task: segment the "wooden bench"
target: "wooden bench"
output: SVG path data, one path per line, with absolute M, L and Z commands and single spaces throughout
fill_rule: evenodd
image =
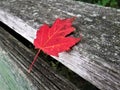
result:
M 29 40 L 32 44 L 35 37 L 36 32 L 40 25 L 42 25 L 45 21 L 45 23 L 52 24 L 54 20 L 58 17 L 64 18 L 69 17 L 76 16 L 77 18 L 75 22 L 74 23 L 75 28 L 76 26 L 76 31 L 73 35 L 79 37 L 81 32 L 83 37 L 81 42 L 77 45 L 73 47 L 71 51 L 69 53 L 65 52 L 59 54 L 59 57 L 52 57 L 54 58 L 79 75 L 97 87 L 102 90 L 119 90 L 120 88 L 120 9 L 109 8 L 107 7 L 103 7 L 95 5 L 69 0 L 71 1 L 65 0 L 35 0 L 37 1 L 31 0 L 10 0 L 12 1 L 7 0 L 4 0 L 0 1 L 0 21 L 4 23 L 10 27 L 19 34 L 28 40 Z M 44 61 L 38 60 L 40 63 L 36 63 L 32 73 L 35 73 L 32 77 L 36 77 L 34 75 L 38 75 L 37 73 L 39 73 L 39 81 L 46 81 L 47 79 L 46 80 L 42 80 L 42 76 L 37 70 L 39 69 L 42 72 L 48 73 L 42 67 L 46 68 L 48 67 L 40 64 Z M 55 86 L 50 82 L 48 81 L 49 83 L 46 88 L 49 87 L 49 89 L 54 88 L 55 90 L 59 89 L 57 88 L 62 89 L 65 87 L 70 88 L 70 85 L 73 89 L 77 90 L 76 89 L 73 85 L 66 84 L 63 86 L 59 83 L 59 79 L 57 79 L 55 83 L 54 82 Z M 24 62 L 27 59 L 28 61 L 29 62 L 32 57 L 34 57 L 34 55 L 29 56 L 29 54 L 25 55 L 31 58 L 28 59 L 27 58 L 27 57 L 22 58 Z M 46 78 L 47 76 L 51 82 L 51 78 L 56 79 L 54 74 L 50 75 L 46 74 Z M 28 67 L 29 63 L 25 63 L 21 61 L 23 65 L 23 67 Z M 23 54 L 27 54 L 25 53 L 23 48 Z M 37 66 L 41 66 L 40 65 L 42 66 L 38 69 Z M 17 58 L 17 54 L 15 54 L 16 59 Z M 12 51 L 12 49 L 10 53 L 14 53 Z M 11 42 L 14 41 L 15 40 L 11 40 Z M 69 90 L 65 88 L 64 90 Z M 27 51 L 30 53 L 28 50 L 24 50 Z

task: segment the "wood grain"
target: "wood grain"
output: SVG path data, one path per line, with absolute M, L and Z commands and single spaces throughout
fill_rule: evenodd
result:
M 105 90 L 119 90 L 120 88 L 120 9 L 117 9 L 105 7 L 78 2 L 65 0 L 35 0 L 37 1 L 29 0 L 23 0 L 25 1 L 17 0 L 10 1 L 8 0 L 4 0 L 0 1 L 0 21 L 1 21 L 6 24 L 28 40 L 33 43 L 33 38 L 34 40 L 36 31 L 43 22 L 50 24 L 58 17 L 64 18 L 69 17 L 76 16 L 77 18 L 75 22 L 74 23 L 75 28 L 76 26 L 76 31 L 73 36 L 79 37 L 81 32 L 83 37 L 83 38 L 81 42 L 77 45 L 69 52 L 60 53 L 58 58 L 54 57 L 56 59 L 63 64 L 75 72 L 82 77 L 90 82 L 96 86 L 100 89 Z
M 9 33 L 4 30 L 3 30 L 3 28 L 0 27 L 0 40 L 1 42 L 0 42 L 0 48 L 2 48 L 7 54 L 6 54 L 6 60 L 8 60 L 10 58 L 11 59 L 11 62 L 14 62 L 12 63 L 13 64 L 13 67 L 11 67 L 9 66 L 10 63 L 8 64 L 8 66 L 4 66 L 4 67 L 2 67 L 3 65 L 1 66 L 2 68 L 0 68 L 0 72 L 2 68 L 6 68 L 9 67 L 9 70 L 12 71 L 13 70 L 14 71 L 14 68 L 12 68 L 16 66 L 17 68 L 15 68 L 16 69 L 16 71 L 18 71 L 18 72 L 23 72 L 25 77 L 23 77 L 29 80 L 29 82 L 33 83 L 33 86 L 31 86 L 31 84 L 30 83 L 28 83 L 28 86 L 30 87 L 30 89 L 29 88 L 28 89 L 21 89 L 21 90 L 28 90 L 29 89 L 29 90 L 68 90 L 69 89 L 69 90 L 79 90 L 74 85 L 64 78 L 55 73 L 50 67 L 48 64 L 44 62 L 44 60 L 41 59 L 41 58 L 38 59 L 37 64 L 34 66 L 34 68 L 33 68 L 33 72 L 30 73 L 27 72 L 29 66 L 31 64 L 32 61 L 32 58 L 36 55 L 28 49 L 28 48 L 21 44 L 18 40 L 15 39 L 14 37 L 12 36 Z M 9 78 L 10 80 L 8 81 L 12 83 L 12 81 L 16 80 L 17 78 L 19 78 L 19 77 L 14 77 L 14 79 L 13 80 L 10 79 L 10 77 Z M 10 89 L 10 90 L 13 90 L 13 88 L 16 90 L 18 90 L 18 89 L 15 89 L 15 86 L 13 87 L 12 86 L 9 86 L 9 88 L 12 88 L 12 89 Z M 6 76 L 7 77 L 8 74 L 10 73 L 6 72 L 4 77 Z M 26 84 L 24 84 L 25 82 L 21 84 L 24 84 L 25 87 L 27 87 Z M 17 74 L 13 74 L 17 76 Z M 20 80 L 18 81 L 20 83 Z M 9 90 L 9 89 L 6 89 L 6 90 Z M 8 56 L 9 58 L 7 58 Z M 7 78 L 5 80 L 7 80 Z M 13 83 L 14 85 L 15 83 Z M 17 86 L 16 88 L 18 88 Z M 34 87 L 34 88 L 31 88 Z M 21 70 L 23 70 L 21 71 Z M 0 74 L 0 75 L 2 75 Z M 22 85 L 21 86 L 22 87 Z M 1 57 L 2 58 L 2 57 Z M 2 73 L 2 72 L 1 72 Z M 17 73 L 17 72 L 16 73 Z M 4 74 L 4 73 L 3 73 Z M 10 85 L 10 84 L 9 84 Z M 11 84 L 12 85 L 12 84 Z M 20 85 L 20 84 L 19 84 Z M 20 86 L 19 86 L 20 87 Z
M 29 79 L 27 79 L 25 74 L 18 68 L 10 57 L 9 57 L 7 52 L 3 50 L 0 46 L 0 88 L 3 90 L 37 90 L 37 89 L 32 83 Z M 1 41 L 0 44 L 1 46 Z

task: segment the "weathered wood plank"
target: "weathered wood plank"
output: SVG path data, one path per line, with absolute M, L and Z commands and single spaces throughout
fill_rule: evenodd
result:
M 120 88 L 120 10 L 118 9 L 101 7 L 99 6 L 72 1 L 62 0 L 34 0 L 36 1 L 30 0 L 23 0 L 25 1 L 17 0 L 10 1 L 8 0 L 4 0 L 0 1 L 0 20 L 12 28 L 17 32 L 27 39 L 31 42 L 33 42 L 37 28 L 44 22 L 49 23 L 51 24 L 55 18 L 60 17 L 64 18 L 66 17 L 77 16 L 77 20 L 75 21 L 74 25 L 77 29 L 74 35 L 78 37 L 81 36 L 78 34 L 82 33 L 83 38 L 81 42 L 76 46 L 75 46 L 71 52 L 67 53 L 65 52 L 60 54 L 59 58 L 55 57 L 58 61 L 62 63 L 69 68 L 78 74 L 82 77 L 89 81 L 99 88 L 103 90 L 119 90 Z
M 19 79 L 18 81 L 19 85 L 21 85 L 21 88 L 22 88 L 22 84 L 26 89 L 22 89 L 21 90 L 53 90 L 79 90 L 74 85 L 64 78 L 63 78 L 55 73 L 49 66 L 45 61 L 40 58 L 39 58 L 37 62 L 38 64 L 35 65 L 33 69 L 34 71 L 29 74 L 27 71 L 29 66 L 32 61 L 32 58 L 36 55 L 27 48 L 23 45 L 17 40 L 7 32 L 0 27 L 0 49 L 1 51 L 1 47 L 6 53 L 6 57 L 10 57 L 5 59 L 7 60 L 6 61 L 10 58 L 11 62 L 13 62 L 13 63 L 9 63 L 7 67 L 6 64 L 3 68 L 3 64 L 0 69 L 0 71 L 4 68 L 4 69 L 9 67 L 9 69 L 11 72 L 13 71 L 14 76 L 15 75 L 14 79 L 18 79 L 20 78 L 16 76 L 19 74 L 16 74 L 18 72 L 23 72 L 26 79 L 28 78 L 33 84 L 33 86 L 29 83 L 28 82 L 29 86 L 28 89 L 27 89 L 26 82 L 22 83 Z M 10 87 L 7 87 L 11 89 L 4 89 L 7 90 L 13 90 L 13 87 L 14 89 L 15 90 L 19 90 L 15 88 L 19 88 L 20 86 L 16 87 L 16 86 L 17 84 L 14 81 L 13 83 L 10 77 L 9 78 L 7 77 L 8 73 L 9 72 L 4 73 L 0 72 L 3 73 L 1 74 L 0 75 L 5 75 L 4 77 L 6 77 L 5 80 L 9 79 L 10 84 L 8 84 L 8 86 L 11 85 Z M 14 74 L 15 70 L 18 71 Z M 11 86 L 15 84 L 16 84 L 15 86 Z M 11 67 L 11 64 L 12 64 L 13 67 Z M 33 88 L 34 85 L 35 88 Z M 2 51 L 0 54 L 1 55 Z M 1 56 L 0 58 L 2 58 Z M 0 64 L 1 65 L 1 62 Z
M 0 47 L 0 88 L 3 90 L 37 90 L 36 88 L 29 79 L 27 79 L 25 74 L 19 69 L 8 55 L 9 54 Z M 1 41 L 0 44 L 1 46 Z

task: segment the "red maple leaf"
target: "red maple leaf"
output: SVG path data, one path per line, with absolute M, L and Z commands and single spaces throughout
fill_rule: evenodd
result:
M 74 46 L 77 42 L 79 42 L 81 38 L 75 38 L 71 36 L 66 36 L 69 34 L 75 30 L 76 29 L 72 26 L 72 22 L 73 22 L 75 18 L 62 19 L 58 18 L 57 18 L 53 25 L 51 27 L 46 24 L 45 24 L 38 29 L 40 30 L 38 30 L 36 35 L 36 39 L 34 39 L 34 44 L 36 49 L 40 49 L 39 50 L 34 59 L 32 63 L 29 68 L 29 73 L 31 70 L 33 65 L 37 58 L 39 53 L 40 53 L 41 50 L 47 54 L 49 55 L 58 56 L 58 53 L 69 50 L 70 48 L 70 47 Z

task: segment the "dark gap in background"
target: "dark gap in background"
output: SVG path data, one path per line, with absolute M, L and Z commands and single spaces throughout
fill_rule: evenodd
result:
M 87 81 L 83 79 L 83 78 L 79 76 L 75 73 L 60 63 L 51 57 L 47 55 L 46 55 L 43 53 L 41 53 L 45 55 L 42 55 L 44 59 L 45 61 L 46 59 L 46 61 L 51 67 L 54 71 L 63 76 L 73 83 L 74 84 L 81 90 L 100 90 L 93 85 Z M 6 25 L 4 23 L 0 22 L 0 26 L 3 28 L 18 40 L 33 52 L 36 53 L 36 49 L 35 51 L 33 44 L 31 43 L 19 34 L 17 33 L 12 29 Z

